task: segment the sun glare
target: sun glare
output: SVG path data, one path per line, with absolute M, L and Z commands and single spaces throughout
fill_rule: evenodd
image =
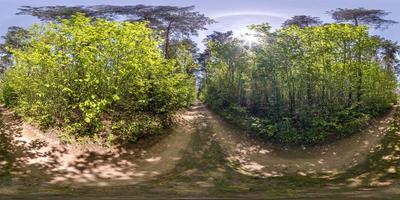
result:
M 258 43 L 258 38 L 256 36 L 256 32 L 247 28 L 241 30 L 239 30 L 235 32 L 234 33 L 235 36 L 241 39 L 247 44 L 251 46 L 252 45 Z

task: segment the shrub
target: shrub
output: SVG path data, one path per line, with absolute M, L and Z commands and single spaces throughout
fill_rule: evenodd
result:
M 194 78 L 181 70 L 179 64 L 174 60 L 165 60 L 158 47 L 160 42 L 145 22 L 112 22 L 101 19 L 91 19 L 79 14 L 68 20 L 63 20 L 59 23 L 50 23 L 42 25 L 34 25 L 29 32 L 30 37 L 24 41 L 24 47 L 20 49 L 12 49 L 15 59 L 15 66 L 6 71 L 1 86 L 1 91 L 5 104 L 11 107 L 24 117 L 28 117 L 46 127 L 59 126 L 71 134 L 78 135 L 94 135 L 114 127 L 111 134 L 121 137 L 126 140 L 131 139 L 135 140 L 142 135 L 164 126 L 173 112 L 190 104 L 194 95 Z M 110 127 L 106 127 L 107 122 L 111 122 Z

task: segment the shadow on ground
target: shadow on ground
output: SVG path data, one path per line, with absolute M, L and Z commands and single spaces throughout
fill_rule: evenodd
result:
M 230 159 L 233 153 L 225 147 L 228 143 L 220 139 L 233 140 L 220 132 L 230 133 L 233 127 L 216 127 L 222 125 L 211 122 L 216 120 L 204 107 L 198 106 L 189 111 L 189 115 L 196 118 L 191 125 L 185 128 L 174 129 L 173 133 L 165 135 L 135 147 L 122 147 L 112 151 L 87 151 L 76 155 L 71 148 L 55 148 L 39 139 L 19 140 L 22 122 L 16 118 L 10 120 L 5 115 L 0 123 L 0 197 L 6 198 L 49 199 L 92 199 L 100 197 L 111 199 L 150 198 L 197 198 L 202 197 L 225 198 L 246 198 L 271 199 L 275 198 L 334 199 L 356 198 L 375 199 L 397 199 L 400 195 L 400 135 L 399 114 L 394 114 L 394 119 L 380 143 L 367 151 L 364 159 L 360 159 L 345 168 L 315 171 L 314 173 L 300 173 L 294 169 L 279 171 L 276 176 L 265 176 L 244 170 L 242 165 L 254 162 L 250 159 L 240 162 Z M 310 157 L 316 154 L 308 154 L 301 157 Z M 260 169 L 269 167 L 261 165 Z M 289 159 L 295 159 L 292 154 Z M 63 157 L 70 156 L 70 160 Z M 284 151 L 275 154 L 281 155 Z

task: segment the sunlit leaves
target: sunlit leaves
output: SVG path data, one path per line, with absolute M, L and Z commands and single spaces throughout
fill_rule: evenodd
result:
M 125 139 L 136 138 L 143 134 L 152 133 L 153 129 L 162 127 L 172 112 L 189 105 L 192 100 L 194 84 L 192 77 L 184 71 L 180 70 L 185 63 L 165 59 L 159 49 L 160 41 L 154 37 L 153 31 L 148 27 L 146 22 L 112 22 L 101 19 L 93 19 L 87 18 L 82 15 L 77 15 L 68 20 L 63 20 L 59 23 L 51 23 L 33 26 L 30 30 L 32 38 L 26 42 L 26 48 L 12 50 L 15 57 L 15 66 L 6 72 L 2 85 L 2 94 L 7 105 L 12 106 L 22 115 L 33 118 L 45 126 L 61 126 L 70 133 L 85 135 L 105 132 L 111 128 L 105 125 L 110 123 L 120 124 L 113 134 Z M 141 129 L 134 129 L 120 126 L 131 126 L 131 120 Z M 120 119 L 127 123 L 119 123 Z

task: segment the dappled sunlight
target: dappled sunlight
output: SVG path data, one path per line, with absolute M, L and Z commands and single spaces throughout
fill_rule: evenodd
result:
M 397 182 L 393 178 L 399 175 L 398 171 L 399 161 L 398 153 L 399 147 L 395 142 L 399 143 L 399 139 L 387 139 L 387 134 L 390 128 L 396 108 L 380 119 L 372 122 L 370 127 L 358 134 L 333 143 L 329 145 L 303 148 L 297 148 L 281 147 L 267 143 L 262 143 L 244 134 L 222 120 L 205 109 L 202 112 L 206 113 L 208 123 L 212 129 L 213 135 L 220 144 L 223 150 L 226 154 L 226 160 L 231 167 L 244 176 L 266 178 L 265 182 L 271 178 L 284 180 L 291 177 L 302 177 L 309 181 L 327 184 L 326 188 L 361 188 L 390 186 Z M 382 169 L 380 173 L 370 173 L 385 164 L 380 162 L 386 162 L 397 163 L 397 165 L 390 165 Z M 372 161 L 370 157 L 376 157 L 382 150 L 388 153 L 377 157 L 380 160 Z M 369 166 L 369 169 L 362 173 L 363 166 Z M 392 143 L 379 142 L 383 139 Z M 352 172 L 354 170 L 362 172 L 360 174 Z
M 276 185 L 283 185 L 294 190 L 305 191 L 313 190 L 316 185 L 323 191 L 359 190 L 368 191 L 370 187 L 385 187 L 390 194 L 395 194 L 399 175 L 400 146 L 399 133 L 387 128 L 379 129 L 383 126 L 389 127 L 394 111 L 385 116 L 385 120 L 374 122 L 371 126 L 361 133 L 326 146 L 292 148 L 260 142 L 238 130 L 220 119 L 202 105 L 196 105 L 189 111 L 182 114 L 188 121 L 172 129 L 170 133 L 157 138 L 133 145 L 109 149 L 94 145 L 83 146 L 78 144 L 60 145 L 58 139 L 52 136 L 45 140 L 45 134 L 31 126 L 20 122 L 12 124 L 9 118 L 13 117 L 12 113 L 7 114 L 7 109 L 3 111 L 2 145 L 9 147 L 0 161 L 0 167 L 3 177 L 11 177 L 0 190 L 1 194 L 10 194 L 17 193 L 20 187 L 33 181 L 37 184 L 52 187 L 58 185 L 73 187 L 97 186 L 105 188 L 117 186 L 129 185 L 150 190 L 155 183 L 159 186 L 157 192 L 190 194 L 197 195 L 211 192 L 231 191 L 244 192 L 248 191 L 259 192 L 275 190 Z M 134 192 L 140 192 L 140 190 L 129 188 Z M 384 130 L 390 134 L 385 134 L 379 130 Z
M 153 158 L 144 159 L 148 162 L 159 162 L 161 159 L 161 157 L 153 157 L 155 158 L 151 157 Z
M 397 131 L 398 131 L 400 119 L 398 112 L 394 116 L 395 121 L 393 122 L 391 126 L 388 126 L 385 138 L 382 139 L 381 143 L 374 148 L 370 150 L 365 160 L 354 165 L 342 172 L 336 175 L 335 179 L 339 180 L 343 180 L 347 182 L 347 186 L 352 188 L 359 187 L 377 187 L 390 186 L 395 184 L 400 175 L 399 171 L 400 167 L 400 148 L 398 148 L 400 144 L 400 136 Z
M 217 136 L 223 147 L 228 153 L 228 160 L 247 174 L 248 173 L 263 174 L 264 172 L 268 173 L 272 170 L 278 171 L 282 174 L 293 174 L 306 175 L 322 173 L 326 174 L 332 172 L 339 173 L 344 171 L 348 168 L 357 165 L 365 160 L 366 156 L 365 151 L 372 151 L 385 134 L 391 121 L 391 116 L 395 113 L 393 110 L 385 116 L 373 122 L 371 126 L 361 133 L 333 143 L 329 145 L 312 147 L 295 148 L 273 145 L 269 143 L 263 143 L 243 134 L 243 133 L 225 122 L 218 117 L 209 113 L 208 114 L 213 117 L 209 122 L 215 130 Z
M 21 0 L 3 5 L 4 30 L 0 42 L 0 199 L 177 199 L 400 199 L 400 45 L 397 37 L 382 30 L 398 27 L 399 21 L 394 0 L 352 3 L 302 0 L 298 1 L 188 1 L 155 1 L 134 5 L 103 0 L 90 2 L 78 1 L 57 4 Z
M 9 173 L 13 180 L 23 179 L 29 179 L 35 176 L 35 182 L 43 184 L 80 184 L 101 186 L 105 186 L 119 184 L 136 184 L 139 182 L 147 180 L 173 169 L 176 162 L 180 160 L 180 151 L 186 148 L 190 139 L 190 132 L 181 132 L 174 129 L 173 133 L 161 138 L 154 138 L 152 143 L 147 147 L 140 144 L 131 147 L 127 146 L 108 149 L 99 145 L 84 145 L 78 144 L 62 145 L 58 139 L 50 136 L 48 138 L 49 133 L 43 133 L 38 129 L 19 120 L 8 110 L 1 108 L 3 116 L 2 121 L 1 137 L 4 137 L 1 142 L 3 151 L 1 155 L 7 157 L 1 159 L 0 172 Z

